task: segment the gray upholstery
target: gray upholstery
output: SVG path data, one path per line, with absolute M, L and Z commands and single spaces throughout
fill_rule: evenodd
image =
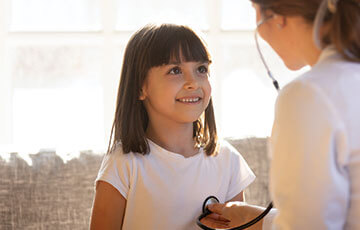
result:
M 269 162 L 267 152 L 267 139 L 263 138 L 250 138 L 248 139 L 228 139 L 229 143 L 233 145 L 242 155 L 246 161 L 257 177 L 255 181 L 245 190 L 245 196 L 246 202 L 258 205 L 267 206 L 270 201 L 270 196 L 268 190 L 268 182 Z
M 93 184 L 102 160 L 102 156 L 86 152 L 81 153 L 79 158 L 73 159 L 65 163 L 55 153 L 37 153 L 31 156 L 34 165 L 29 166 L 24 160 L 18 157 L 16 153 L 12 154 L 8 163 L 0 158 L 0 230 L 35 229 L 88 229 L 94 190 Z M 252 139 L 234 140 L 229 140 L 230 143 L 239 150 L 255 173 L 257 177 L 256 181 L 246 190 L 246 198 L 249 203 L 265 205 L 269 199 L 267 188 L 267 182 L 268 162 L 266 152 L 266 139 L 250 138 Z

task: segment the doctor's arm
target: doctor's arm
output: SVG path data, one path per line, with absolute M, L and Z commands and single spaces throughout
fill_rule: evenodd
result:
M 103 229 L 116 230 L 122 229 L 123 218 L 125 210 L 126 204 L 126 199 L 122 196 L 118 190 L 108 183 L 103 181 L 98 181 L 96 185 L 96 192 L 92 210 L 92 214 L 91 218 L 90 229 L 93 230 Z
M 300 81 L 293 83 L 289 87 L 285 88 L 279 97 L 277 103 L 275 120 L 270 141 L 270 153 L 272 153 L 272 159 L 270 175 L 270 190 L 278 213 L 274 220 L 272 229 L 294 230 L 299 229 L 343 229 L 344 216 L 346 212 L 346 200 L 348 188 L 346 181 L 347 176 L 343 167 L 343 161 L 345 153 L 343 146 L 342 125 L 336 112 L 321 90 L 312 85 Z

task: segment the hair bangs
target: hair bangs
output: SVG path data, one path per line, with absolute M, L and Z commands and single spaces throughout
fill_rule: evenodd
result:
M 190 62 L 194 61 L 197 62 L 211 62 L 209 53 L 202 40 L 190 28 L 183 26 L 180 27 L 171 25 L 162 25 L 161 27 L 154 36 L 154 43 L 151 48 L 149 54 L 149 68 L 163 65 L 171 63 Z

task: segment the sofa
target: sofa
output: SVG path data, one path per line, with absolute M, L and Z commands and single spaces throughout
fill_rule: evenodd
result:
M 30 155 L 32 162 L 31 166 L 16 153 L 11 153 L 10 158 L 6 161 L 0 157 L 0 230 L 37 229 L 88 229 L 92 203 L 94 194 L 94 182 L 103 156 L 89 151 L 85 151 L 80 153 L 79 157 L 65 162 L 53 152 L 41 152 L 36 154 Z M 267 138 L 249 138 L 245 139 L 227 139 L 243 156 L 258 178 L 245 191 L 247 202 L 264 206 L 269 202 L 268 183 L 268 177 L 269 163 L 266 152 Z

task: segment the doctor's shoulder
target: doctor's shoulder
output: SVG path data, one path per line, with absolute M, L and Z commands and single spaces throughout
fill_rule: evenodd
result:
M 302 103 L 309 103 L 303 97 L 304 95 L 309 97 L 311 96 L 315 97 L 326 98 L 332 94 L 334 90 L 338 90 L 339 86 L 344 84 L 345 82 L 352 81 L 352 77 L 356 77 L 360 76 L 360 64 L 346 60 L 338 53 L 334 53 L 328 57 L 324 58 L 316 64 L 308 71 L 305 72 L 290 82 L 281 89 L 278 96 L 278 100 L 283 100 Z

